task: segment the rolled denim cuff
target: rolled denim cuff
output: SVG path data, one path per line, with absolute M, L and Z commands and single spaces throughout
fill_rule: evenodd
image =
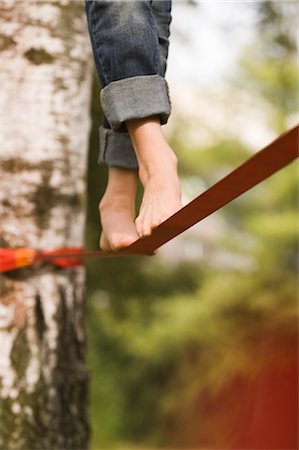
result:
M 100 150 L 98 162 L 103 163 L 111 167 L 116 167 L 128 169 L 138 169 L 138 164 L 134 149 L 129 135 L 128 133 L 119 133 L 109 129 L 100 126 L 99 130 L 100 146 Z
M 155 115 L 159 116 L 162 125 L 166 123 L 171 112 L 171 108 L 168 85 L 166 81 L 162 76 L 155 74 L 156 75 L 135 76 L 111 82 L 101 90 L 101 103 L 103 111 L 112 129 L 121 132 L 126 131 L 125 121 L 132 119 L 144 118 Z

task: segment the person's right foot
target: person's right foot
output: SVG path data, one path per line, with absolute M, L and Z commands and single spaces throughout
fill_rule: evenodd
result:
M 181 187 L 177 169 L 177 158 L 171 147 L 167 143 L 161 129 L 160 120 L 155 118 L 135 119 L 126 123 L 134 146 L 139 165 L 139 178 L 144 188 L 144 192 L 139 214 L 135 221 L 138 234 L 141 237 L 147 236 L 151 234 L 153 230 L 172 215 L 182 208 L 181 193 Z
M 177 172 L 177 163 L 171 149 L 163 151 L 160 146 L 162 157 L 154 172 L 150 172 L 140 171 L 140 179 L 144 187 L 144 192 L 139 214 L 135 221 L 137 231 L 140 237 L 149 236 L 153 230 L 172 215 L 182 208 L 181 193 L 181 187 Z

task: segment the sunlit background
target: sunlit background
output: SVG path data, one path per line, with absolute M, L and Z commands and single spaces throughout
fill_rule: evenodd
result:
M 293 164 L 203 221 L 162 248 L 156 257 L 117 258 L 87 262 L 87 301 L 88 363 L 91 373 L 91 392 L 92 449 L 155 449 L 159 448 L 196 449 L 291 449 L 296 441 L 297 325 L 296 168 Z M 178 156 L 185 204 L 298 121 L 298 83 L 296 60 L 296 23 L 298 19 L 298 3 L 290 2 L 201 2 L 174 1 L 172 29 L 167 77 L 169 81 L 173 112 L 165 131 Z M 93 127 L 90 140 L 88 183 L 89 196 L 86 247 L 96 249 L 100 232 L 97 205 L 105 188 L 106 169 L 98 166 L 98 130 L 101 120 L 98 98 L 99 88 L 95 77 L 92 109 Z

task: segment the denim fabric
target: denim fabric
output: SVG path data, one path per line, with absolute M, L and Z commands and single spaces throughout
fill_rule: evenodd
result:
M 137 160 L 127 132 L 125 122 L 130 119 L 146 117 L 158 115 L 162 124 L 166 123 L 171 111 L 168 87 L 165 77 L 169 40 L 169 30 L 171 19 L 171 0 L 144 0 L 114 1 L 100 0 L 94 1 L 86 0 L 86 9 L 89 29 L 94 55 L 95 63 L 102 88 L 101 95 L 101 103 L 105 116 L 104 129 L 100 128 L 100 139 L 102 143 L 100 157 L 100 161 L 110 165 L 131 168 L 137 168 Z M 122 160 L 120 148 L 125 145 Z M 109 132 L 104 131 L 110 128 Z
M 127 169 L 137 169 L 138 165 L 136 157 L 129 134 L 127 133 L 119 133 L 112 130 L 104 127 L 100 127 L 99 131 L 100 145 L 100 152 L 99 163 L 104 163 L 109 166 Z
M 160 115 L 161 125 L 166 123 L 170 113 L 170 105 L 168 97 L 168 91 L 165 79 L 157 75 L 136 76 L 131 78 L 127 78 L 109 83 L 101 92 L 101 105 L 113 130 L 118 131 L 126 131 L 125 125 L 125 121 L 132 119 Z

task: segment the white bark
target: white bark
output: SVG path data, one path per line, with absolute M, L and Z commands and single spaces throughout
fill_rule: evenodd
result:
M 53 1 L 27 1 L 5 0 L 0 4 L 2 48 L 1 110 L 2 114 L 1 150 L 2 168 L 0 182 L 2 205 L 0 212 L 1 234 L 1 245 L 10 247 L 23 246 L 39 249 L 83 245 L 85 181 L 89 124 L 89 111 L 92 59 L 83 3 L 69 0 Z M 3 294 L 0 305 L 0 395 L 2 403 L 0 414 L 0 448 L 34 448 L 84 448 L 87 442 L 86 409 L 86 374 L 84 366 L 83 293 L 84 269 L 58 269 L 46 265 L 17 271 L 2 277 Z

